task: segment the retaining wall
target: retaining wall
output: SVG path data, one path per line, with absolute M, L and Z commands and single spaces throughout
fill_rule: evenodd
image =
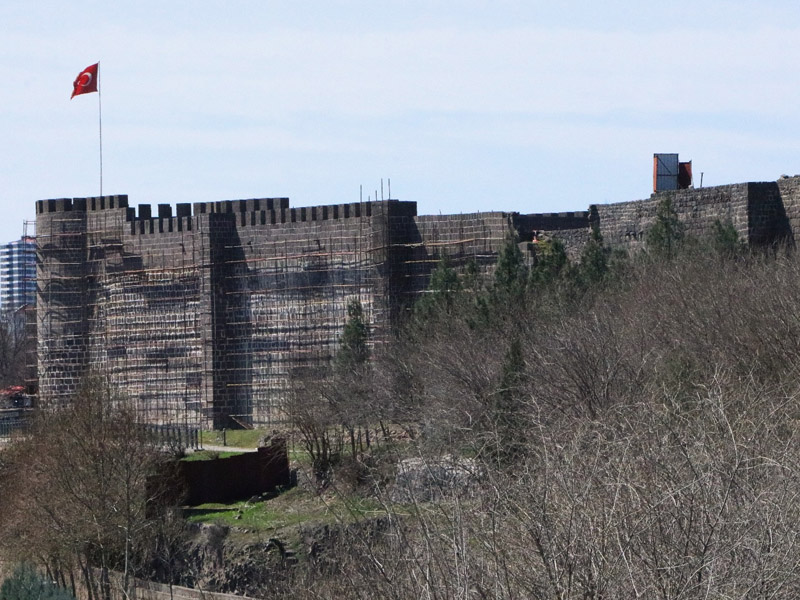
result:
M 186 497 L 185 504 L 192 506 L 208 503 L 226 503 L 244 500 L 274 491 L 280 486 L 288 486 L 290 482 L 290 471 L 286 443 L 282 440 L 274 440 L 270 446 L 258 448 L 258 452 L 250 452 L 235 456 L 199 461 L 180 461 L 179 466 L 180 476 L 186 487 Z

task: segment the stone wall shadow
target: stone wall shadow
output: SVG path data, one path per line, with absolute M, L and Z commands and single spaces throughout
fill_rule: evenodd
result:
M 212 249 L 211 266 L 212 322 L 214 339 L 213 358 L 214 382 L 214 425 L 216 429 L 250 427 L 253 421 L 253 381 L 251 300 L 249 286 L 250 272 L 233 213 L 210 214 L 211 244 Z
M 783 247 L 794 248 L 795 244 L 791 224 L 786 212 L 785 202 L 777 182 L 748 183 L 748 243 L 753 247 L 767 249 L 777 249 Z

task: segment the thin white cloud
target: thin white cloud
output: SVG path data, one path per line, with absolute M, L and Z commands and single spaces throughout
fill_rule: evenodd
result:
M 680 151 L 717 183 L 774 177 L 795 170 L 800 124 L 795 114 L 797 87 L 791 76 L 800 57 L 800 7 L 785 0 L 766 3 L 749 0 L 677 0 L 668 7 L 674 17 L 664 18 L 662 6 L 622 1 L 568 1 L 388 0 L 380 5 L 352 0 L 296 4 L 244 1 L 233 11 L 228 3 L 204 0 L 188 5 L 143 0 L 132 9 L 122 3 L 76 2 L 61 6 L 9 0 L 0 7 L 0 76 L 6 84 L 0 91 L 0 135 L 13 142 L 0 152 L 0 200 L 9 206 L 8 223 L 33 217 L 31 199 L 97 193 L 97 96 L 68 99 L 73 77 L 86 65 L 100 59 L 107 193 L 132 193 L 132 203 L 300 193 L 293 201 L 306 204 L 336 200 L 369 180 L 390 174 L 405 183 L 406 199 L 420 199 L 428 210 L 514 209 L 513 201 L 545 210 L 581 209 L 592 201 L 633 199 L 648 194 L 648 163 L 654 151 Z
M 122 103 L 127 98 L 149 106 L 184 104 L 189 111 L 257 116 L 261 111 L 282 112 L 324 111 L 371 116 L 416 111 L 464 111 L 598 114 L 609 110 L 694 111 L 765 111 L 792 115 L 795 108 L 787 95 L 788 75 L 800 56 L 800 28 L 765 28 L 736 35 L 704 30 L 649 34 L 520 28 L 491 31 L 463 31 L 444 28 L 382 34 L 364 33 L 335 33 L 277 30 L 262 38 L 222 33 L 200 36 L 185 32 L 167 39 L 157 36 L 122 41 L 148 49 L 144 55 L 123 57 L 106 76 L 107 88 L 113 86 Z

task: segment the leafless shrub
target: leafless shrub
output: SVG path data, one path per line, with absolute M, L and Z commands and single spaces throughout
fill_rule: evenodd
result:
M 445 451 L 471 453 L 485 445 L 492 431 L 478 426 L 491 398 L 498 390 L 504 354 L 514 334 L 523 340 L 525 383 L 520 391 L 525 425 L 518 433 L 527 450 L 509 470 L 484 463 L 472 495 L 448 495 L 426 503 L 412 498 L 399 505 L 384 499 L 384 509 L 393 516 L 391 534 L 379 543 L 354 537 L 344 546 L 337 577 L 321 578 L 305 597 L 556 598 L 795 598 L 800 592 L 797 522 L 800 517 L 800 453 L 797 437 L 800 380 L 796 367 L 800 345 L 800 270 L 794 257 L 737 259 L 681 255 L 666 264 L 632 263 L 619 285 L 569 306 L 529 303 L 525 318 L 498 322 L 486 329 L 450 315 L 397 345 L 390 363 L 379 366 L 379 375 L 392 382 L 391 363 L 401 365 L 401 398 L 414 412 L 420 433 L 414 452 L 434 466 Z
M 68 408 L 41 412 L 32 433 L 5 451 L 0 514 L 0 543 L 4 551 L 17 559 L 25 559 L 46 566 L 53 578 L 83 579 L 93 596 L 107 598 L 111 596 L 109 569 L 121 571 L 123 591 L 127 594 L 133 577 L 145 565 L 150 538 L 160 533 L 155 520 L 147 517 L 146 511 L 164 489 L 150 479 L 161 456 L 122 398 L 116 397 L 101 379 L 87 379 Z

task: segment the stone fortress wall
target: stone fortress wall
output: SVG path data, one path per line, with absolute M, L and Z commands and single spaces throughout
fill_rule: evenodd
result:
M 426 288 L 430 273 L 444 255 L 457 267 L 472 261 L 489 273 L 503 244 L 512 231 L 525 243 L 537 235 L 561 238 L 572 258 L 578 257 L 594 222 L 608 244 L 635 250 L 642 245 L 661 199 L 668 193 L 689 234 L 704 235 L 718 222 L 733 224 L 742 239 L 757 246 L 793 239 L 800 226 L 800 177 L 764 183 L 749 183 L 657 193 L 646 200 L 591 206 L 585 211 L 553 214 L 487 213 L 417 216 L 416 203 L 397 200 L 292 208 L 287 197 L 188 204 L 168 205 L 129 207 L 126 195 L 37 201 L 36 205 L 39 254 L 37 319 L 39 394 L 42 404 L 66 403 L 88 372 L 101 374 L 139 406 L 146 421 L 208 427 L 279 423 L 294 375 L 313 373 L 333 358 L 351 299 L 360 300 L 369 324 L 371 344 L 381 345 L 415 298 Z

